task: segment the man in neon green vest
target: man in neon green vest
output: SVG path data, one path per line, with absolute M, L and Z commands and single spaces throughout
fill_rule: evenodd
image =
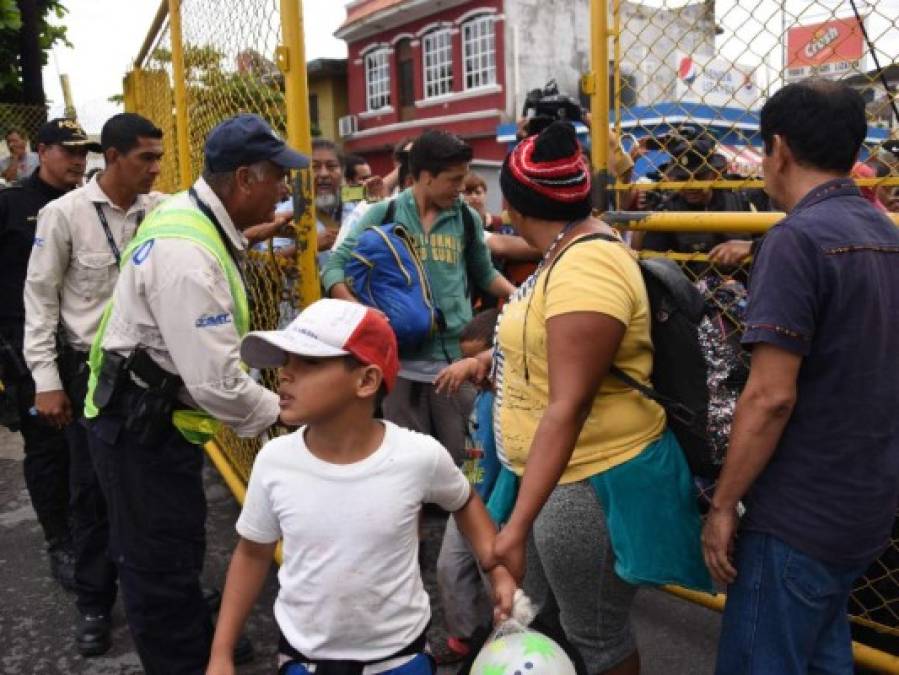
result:
M 239 341 L 248 328 L 247 298 L 240 273 L 247 241 L 240 231 L 261 222 L 271 221 L 288 170 L 308 166 L 308 159 L 288 147 L 260 117 L 244 113 L 220 123 L 206 138 L 204 175 L 186 192 L 175 196 L 151 212 L 123 254 L 120 275 L 90 353 L 91 377 L 85 409 L 92 457 L 108 503 L 110 526 L 109 553 L 118 570 L 128 623 L 145 671 L 149 674 L 203 673 L 211 645 L 212 623 L 199 586 L 204 555 L 206 505 L 201 476 L 202 460 L 201 444 L 221 421 L 243 437 L 257 436 L 278 420 L 279 396 L 253 381 L 239 366 Z

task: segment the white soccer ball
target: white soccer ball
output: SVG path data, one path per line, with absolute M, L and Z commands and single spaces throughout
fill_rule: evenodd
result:
M 471 675 L 575 675 L 575 668 L 563 649 L 553 640 L 539 633 L 532 631 L 510 633 L 499 637 L 486 644 L 478 655 L 471 669 Z

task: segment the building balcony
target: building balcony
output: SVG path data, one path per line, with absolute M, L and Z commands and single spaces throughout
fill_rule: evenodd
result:
M 396 27 L 463 4 L 469 0 L 356 0 L 347 5 L 347 18 L 335 33 L 335 37 L 350 43 L 367 38 L 378 33 L 396 28 Z

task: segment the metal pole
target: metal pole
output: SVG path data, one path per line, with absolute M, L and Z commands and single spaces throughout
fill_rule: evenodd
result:
M 169 16 L 169 28 L 171 44 L 175 110 L 179 182 L 181 189 L 187 189 L 192 182 L 188 125 L 187 100 L 183 43 L 181 25 L 180 0 L 168 0 Z
M 610 174 L 609 167 L 609 60 L 608 55 L 609 17 L 608 0 L 590 0 L 591 71 L 588 84 L 591 103 L 591 157 L 594 173 L 594 183 L 593 188 L 594 208 L 604 212 L 608 207 L 608 194 Z
M 667 232 L 715 232 L 764 233 L 787 215 L 781 212 L 650 212 L 608 211 L 601 216 L 603 220 L 614 227 L 633 230 Z M 886 214 L 895 223 L 899 227 L 899 214 Z
M 64 113 L 65 117 L 73 120 L 77 120 L 77 114 L 72 97 L 69 76 L 66 74 L 60 74 L 59 77 L 65 106 L 64 109 Z
M 855 662 L 864 667 L 873 669 L 883 673 L 899 673 L 899 657 L 854 641 L 852 645 Z M 723 612 L 726 600 L 726 594 L 711 595 L 676 586 L 667 585 L 662 587 L 664 591 L 675 596 L 714 611 Z M 850 621 L 857 618 L 850 615 Z
M 288 140 L 293 147 L 307 154 L 311 154 L 311 128 L 310 123 L 302 9 L 301 0 L 280 0 L 282 36 L 282 44 L 277 50 L 278 64 L 284 74 Z M 312 174 L 310 169 L 298 171 L 298 179 L 294 184 L 302 191 L 302 210 L 297 220 L 297 263 L 299 274 L 297 285 L 299 303 L 301 308 L 320 298 L 320 284 L 317 266 L 317 237 L 313 205 Z
M 135 60 L 134 68 L 142 68 L 146 59 L 150 55 L 150 51 L 152 47 L 156 42 L 161 29 L 169 12 L 169 5 L 168 0 L 161 0 L 158 10 L 148 31 L 143 44 Z
M 126 112 L 137 112 L 138 108 L 137 105 L 136 82 L 138 75 L 138 69 L 136 68 L 126 74 L 123 80 L 123 107 Z
M 621 13 L 620 8 L 621 0 L 613 0 L 613 28 L 612 32 L 613 42 L 613 71 L 614 92 L 612 104 L 615 111 L 615 131 L 616 145 L 623 148 L 621 141 L 621 98 L 622 94 L 621 71 Z M 615 190 L 612 208 L 620 210 L 622 193 Z M 620 178 L 617 173 L 617 166 L 613 166 L 609 177 L 611 182 L 617 183 Z M 609 164 L 614 162 L 616 150 L 609 149 L 610 155 L 608 159 Z M 607 143 L 607 148 L 611 144 Z

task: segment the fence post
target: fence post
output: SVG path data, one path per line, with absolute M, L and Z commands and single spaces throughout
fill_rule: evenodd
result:
M 169 27 L 172 57 L 172 74 L 174 86 L 174 97 L 176 120 L 176 126 L 179 184 L 182 189 L 187 189 L 192 182 L 188 125 L 184 55 L 181 25 L 180 0 L 168 0 L 169 14 Z
M 280 0 L 282 44 L 278 49 L 278 66 L 284 72 L 288 139 L 293 147 L 307 154 L 311 154 L 311 136 L 305 51 L 301 0 Z M 317 236 L 314 213 L 311 168 L 298 171 L 298 180 L 294 187 L 302 191 L 302 211 L 297 222 L 297 265 L 299 276 L 297 289 L 300 308 L 306 307 L 320 297 L 320 283 L 317 271 Z
M 591 158 L 594 174 L 593 194 L 594 208 L 604 212 L 607 208 L 610 176 L 609 165 L 609 66 L 608 40 L 609 34 L 609 13 L 608 0 L 590 0 L 590 35 L 591 45 L 590 54 L 591 72 L 584 92 L 590 94 L 591 126 Z
M 138 69 L 134 68 L 126 74 L 123 80 L 123 107 L 126 112 L 137 112 L 139 109 L 137 104 L 136 81 Z

